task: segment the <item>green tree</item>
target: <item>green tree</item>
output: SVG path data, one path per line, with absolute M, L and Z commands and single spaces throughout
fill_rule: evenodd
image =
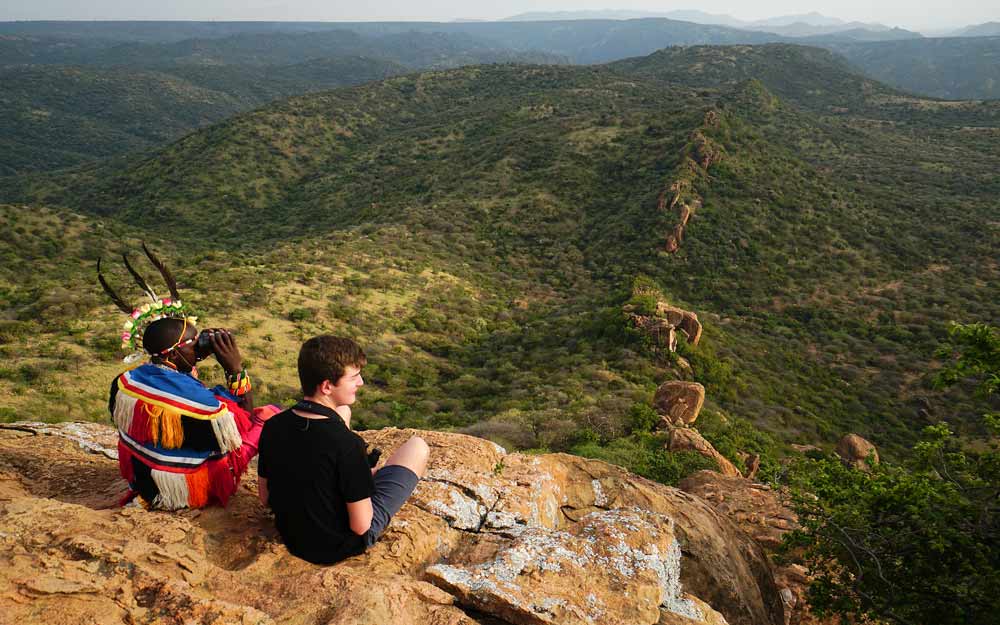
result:
M 1000 603 L 1000 487 L 1000 456 L 996 412 L 987 414 L 988 437 L 978 445 L 963 445 L 944 423 L 926 428 L 922 439 L 903 463 L 878 465 L 869 473 L 847 468 L 834 458 L 804 460 L 794 472 L 797 489 L 796 505 L 803 527 L 787 536 L 786 549 L 799 551 L 816 577 L 808 592 L 815 612 L 873 618 L 890 623 L 935 625 L 995 622 Z M 938 378 L 946 386 L 974 376 L 987 403 L 993 401 L 1000 382 L 1000 335 L 995 328 L 977 324 L 951 328 L 951 355 L 955 358 Z

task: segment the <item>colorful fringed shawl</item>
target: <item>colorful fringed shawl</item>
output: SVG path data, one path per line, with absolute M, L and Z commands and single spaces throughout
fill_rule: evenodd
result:
M 113 419 L 119 431 L 119 459 L 122 476 L 134 483 L 133 458 L 148 466 L 159 493 L 156 500 L 150 503 L 155 507 L 170 509 L 203 507 L 213 497 L 224 504 L 235 489 L 236 478 L 225 459 L 226 454 L 240 448 L 242 443 L 241 431 L 250 426 L 247 414 L 224 395 L 218 395 L 189 375 L 151 364 L 147 364 L 121 374 L 116 381 L 117 391 L 112 408 Z M 185 448 L 182 417 L 204 421 L 210 424 L 219 450 L 204 451 Z M 217 459 L 224 462 L 210 462 Z

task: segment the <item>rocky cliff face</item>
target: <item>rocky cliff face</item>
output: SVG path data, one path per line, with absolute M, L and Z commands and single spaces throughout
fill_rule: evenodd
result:
M 431 471 L 377 545 L 365 554 L 331 567 L 317 567 L 290 556 L 276 537 L 268 512 L 257 502 L 255 478 L 248 475 L 229 507 L 171 513 L 115 507 L 123 486 L 113 459 L 114 432 L 94 424 L 20 424 L 0 429 L 0 612 L 7 623 L 277 623 L 470 625 L 474 623 L 729 624 L 777 625 L 784 622 L 782 602 L 766 557 L 759 544 L 705 501 L 676 489 L 653 483 L 601 462 L 557 454 L 536 456 L 508 453 L 488 441 L 455 434 L 421 432 L 431 445 Z M 388 451 L 416 432 L 390 429 L 363 434 L 369 442 Z

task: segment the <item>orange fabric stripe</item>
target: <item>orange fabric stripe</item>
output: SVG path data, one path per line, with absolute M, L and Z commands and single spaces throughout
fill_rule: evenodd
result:
M 207 467 L 203 466 L 194 472 L 185 474 L 188 488 L 188 507 L 193 508 L 200 508 L 204 507 L 208 504 L 209 494 L 209 479 Z

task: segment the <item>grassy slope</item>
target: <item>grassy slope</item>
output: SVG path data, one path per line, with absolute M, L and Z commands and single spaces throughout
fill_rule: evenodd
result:
M 947 321 L 996 320 L 997 227 L 991 201 L 998 184 L 995 109 L 968 105 L 958 112 L 937 103 L 908 99 L 794 47 L 698 49 L 695 73 L 678 71 L 677 56 L 600 68 L 484 67 L 395 78 L 379 84 L 289 100 L 189 136 L 142 163 L 32 181 L 27 196 L 97 214 L 177 242 L 180 261 L 212 317 L 283 328 L 277 348 L 258 337 L 261 368 L 276 399 L 292 392 L 286 369 L 298 337 L 329 328 L 353 332 L 376 352 L 364 422 L 451 427 L 488 419 L 523 446 L 567 447 L 582 426 L 609 440 L 623 434 L 635 405 L 646 403 L 656 383 L 679 374 L 626 332 L 617 311 L 635 274 L 651 275 L 676 303 L 698 310 L 707 326 L 704 344 L 688 355 L 710 394 L 709 413 L 744 416 L 792 441 L 828 440 L 851 428 L 892 447 L 910 439 L 926 397 L 934 417 L 962 418 L 971 411 L 961 394 L 943 397 L 922 382 Z M 656 197 L 673 179 L 687 141 L 710 108 L 720 112 L 719 126 L 702 129 L 726 154 L 699 189 L 704 199 L 678 255 L 657 253 L 673 216 L 656 212 Z M 756 74 L 767 84 L 740 81 Z
M 265 264 L 264 278 L 235 287 L 246 293 L 262 291 L 299 258 L 321 267 L 327 262 L 356 266 L 359 248 L 374 260 L 370 277 L 350 278 L 350 297 L 340 302 L 326 279 L 306 282 L 319 290 L 300 314 L 303 328 L 317 329 L 348 320 L 371 346 L 388 345 L 373 376 L 393 400 L 374 413 L 380 416 L 412 414 L 414 420 L 434 425 L 463 424 L 504 409 L 550 410 L 570 403 L 612 401 L 602 390 L 612 389 L 625 409 L 649 391 L 649 381 L 625 383 L 599 363 L 604 352 L 599 346 L 582 352 L 556 342 L 573 333 L 602 289 L 582 264 L 581 241 L 594 224 L 578 221 L 581 206 L 596 205 L 595 212 L 611 197 L 588 197 L 590 189 L 634 150 L 649 161 L 640 184 L 625 176 L 615 186 L 636 215 L 643 213 L 641 200 L 670 167 L 691 122 L 681 114 L 675 132 L 647 135 L 640 118 L 593 127 L 598 117 L 624 96 L 638 103 L 655 95 L 623 84 L 619 90 L 583 90 L 600 82 L 597 73 L 539 68 L 521 77 L 521 70 L 492 68 L 394 81 L 369 89 L 295 100 L 193 136 L 119 179 L 112 178 L 85 201 L 94 208 L 112 209 L 141 227 L 154 221 L 153 215 L 185 206 L 183 216 L 158 231 L 204 233 L 223 240 L 253 239 L 237 253 Z M 343 244 L 328 250 L 311 239 L 258 261 L 257 253 L 313 221 L 319 232 L 338 227 L 355 226 Z M 282 189 L 282 195 L 259 194 L 257 211 L 214 211 L 210 226 L 204 218 L 206 208 L 225 206 L 224 194 L 244 194 L 261 177 L 266 188 Z M 481 362 L 484 341 L 527 343 L 532 363 Z M 116 206 L 108 189 L 128 188 L 140 176 L 152 177 L 174 171 L 171 178 L 139 195 L 122 191 L 130 206 Z M 563 365 L 585 365 L 587 370 L 562 383 L 540 373 L 559 374 Z M 474 99 L 481 109 L 471 122 L 462 122 L 455 113 Z M 393 123 L 391 114 L 410 103 L 426 114 L 420 122 L 408 113 Z M 414 164 L 427 160 L 437 164 L 433 182 Z M 280 150 L 290 146 L 309 157 L 297 163 Z M 548 82 L 550 88 L 526 103 L 526 92 Z M 574 397 L 559 386 L 587 389 L 586 398 Z M 193 187 L 211 193 L 199 201 L 189 202 Z M 498 95 L 507 90 L 507 99 L 478 97 L 484 88 Z M 677 110 L 683 103 L 664 102 L 659 111 Z M 352 111 L 334 99 L 357 99 Z M 512 300 L 523 300 L 528 310 L 511 309 Z M 248 131 L 269 143 L 244 140 Z M 556 98 L 567 105 L 564 111 L 551 108 Z M 511 77 L 521 79 L 520 92 L 512 88 Z M 598 111 L 588 110 L 595 101 L 605 103 Z M 379 133 L 377 142 L 363 133 Z

